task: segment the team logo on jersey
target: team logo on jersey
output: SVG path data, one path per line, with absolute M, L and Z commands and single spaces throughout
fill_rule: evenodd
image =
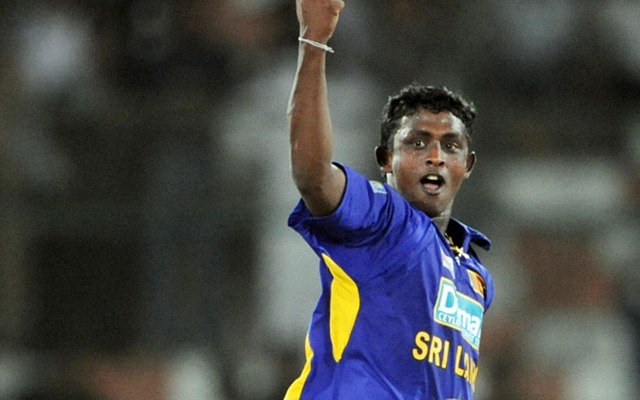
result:
M 486 284 L 484 280 L 481 275 L 476 272 L 471 270 L 467 270 L 471 284 L 471 285 L 475 292 L 479 294 L 484 298 L 486 294 Z
M 438 296 L 434 310 L 434 314 L 436 322 L 460 331 L 463 338 L 472 345 L 475 349 L 479 348 L 484 308 L 480 303 L 468 296 L 457 291 L 456 287 L 452 281 L 442 276 L 440 283 Z

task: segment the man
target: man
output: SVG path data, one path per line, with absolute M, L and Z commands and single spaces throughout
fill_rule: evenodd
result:
M 344 2 L 324 0 L 297 0 L 297 13 L 300 25 L 300 41 L 298 67 L 289 107 L 292 175 L 302 199 L 289 218 L 289 225 L 302 235 L 320 258 L 322 293 L 313 315 L 305 346 L 307 361 L 299 378 L 290 387 L 284 399 L 472 399 L 477 375 L 482 318 L 493 297 L 493 284 L 489 272 L 482 266 L 470 243 L 489 249 L 489 240 L 482 234 L 451 218 L 454 198 L 463 181 L 470 176 L 477 156 L 468 147 L 475 111 L 464 99 L 446 89 L 411 85 L 390 99 L 386 107 L 376 159 L 387 184 L 370 181 L 349 167 L 332 162 L 332 131 L 329 113 L 325 72 L 326 53 L 332 50 L 327 44 L 336 27 Z

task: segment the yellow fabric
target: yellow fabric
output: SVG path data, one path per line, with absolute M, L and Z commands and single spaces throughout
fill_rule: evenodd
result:
M 291 385 L 287 391 L 284 400 L 299 400 L 303 388 L 311 369 L 311 361 L 313 357 L 313 351 L 310 345 L 308 334 L 305 341 L 305 351 L 306 361 L 305 365 L 301 374 Z
M 328 255 L 324 254 L 322 256 L 333 278 L 331 285 L 330 310 L 330 317 L 329 326 L 333 357 L 336 362 L 339 362 L 351 336 L 360 307 L 360 299 L 358 287 L 351 277 L 336 263 L 328 256 Z M 305 341 L 305 348 L 306 362 L 301 374 L 291 385 L 285 395 L 284 400 L 296 400 L 300 399 L 305 383 L 311 371 L 311 364 L 314 354 L 310 342 L 308 334 Z
M 327 255 L 324 254 L 322 256 L 332 275 L 333 279 L 331 286 L 330 311 L 330 336 L 333 348 L 333 356 L 335 361 L 339 362 L 351 336 L 360 307 L 360 299 L 358 287 L 351 277 L 336 263 Z

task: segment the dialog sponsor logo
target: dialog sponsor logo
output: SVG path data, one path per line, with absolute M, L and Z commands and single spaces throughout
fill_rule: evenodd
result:
M 468 296 L 458 292 L 456 287 L 452 281 L 443 277 L 441 279 L 438 296 L 434 311 L 435 320 L 439 323 L 457 330 L 461 332 L 463 338 L 472 345 L 475 349 L 479 348 L 484 309 L 480 303 Z

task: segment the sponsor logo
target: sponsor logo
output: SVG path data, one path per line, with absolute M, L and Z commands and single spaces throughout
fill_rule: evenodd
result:
M 463 338 L 472 345 L 475 349 L 479 348 L 484 309 L 481 304 L 470 297 L 459 292 L 452 281 L 443 277 L 440 282 L 439 292 L 434 311 L 435 320 L 442 325 L 448 326 L 461 332 Z

